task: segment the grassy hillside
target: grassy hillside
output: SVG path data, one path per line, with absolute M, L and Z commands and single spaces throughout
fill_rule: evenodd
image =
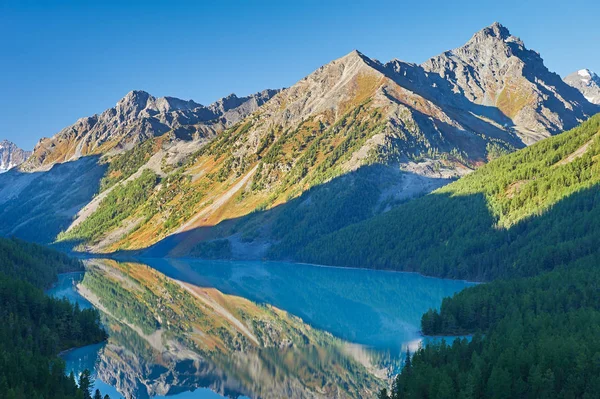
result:
M 446 181 L 461 175 L 504 152 L 510 151 L 523 145 L 516 136 L 468 113 L 460 114 L 435 104 L 418 93 L 404 88 L 394 80 L 397 76 L 356 51 L 317 70 L 277 95 L 254 113 L 208 142 L 195 142 L 187 146 L 168 135 L 150 141 L 112 158 L 102 182 L 102 190 L 113 190 L 122 183 L 131 184 L 131 177 L 146 167 L 154 170 L 162 179 L 144 203 L 130 205 L 127 217 L 117 224 L 98 226 L 98 234 L 71 230 L 64 238 L 83 240 L 86 249 L 98 252 L 144 249 L 174 234 L 193 232 L 177 238 L 177 248 L 171 248 L 171 255 L 190 255 L 198 243 L 219 239 L 231 239 L 234 253 L 237 241 L 256 240 L 258 247 L 279 244 L 272 254 L 287 256 L 318 236 L 372 216 L 386 207 L 384 195 L 392 197 L 403 189 L 401 173 L 381 174 L 388 181 L 363 184 L 365 180 L 334 185 L 339 197 L 331 190 L 311 191 L 362 168 L 369 168 L 375 164 L 388 166 L 397 172 L 400 165 L 422 177 Z M 299 198 L 310 190 L 312 194 L 301 199 L 318 199 L 318 209 L 296 224 L 299 201 L 280 210 L 281 206 Z M 286 233 L 291 225 L 311 226 L 323 216 L 341 215 L 335 222 L 326 222 L 297 239 Z M 342 198 L 347 204 L 350 197 L 362 202 L 346 214 L 342 208 L 330 213 L 330 205 Z M 197 255 L 202 256 L 203 248 L 212 249 L 212 245 L 203 245 Z M 106 212 L 104 203 L 95 212 Z M 237 224 L 243 218 L 250 224 Z
M 596 252 L 600 241 L 600 193 L 597 186 L 600 181 L 600 116 L 595 116 L 577 128 L 491 162 L 470 175 L 425 197 L 399 206 L 389 212 L 343 229 L 321 238 L 308 245 L 298 256 L 299 260 L 336 265 L 418 271 L 437 276 L 485 280 L 506 276 L 521 276 L 534 275 Z

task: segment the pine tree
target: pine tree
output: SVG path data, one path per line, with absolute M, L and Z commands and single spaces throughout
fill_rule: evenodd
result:
M 93 388 L 94 382 L 94 380 L 89 370 L 87 369 L 86 369 L 81 373 L 79 381 L 79 386 L 83 393 L 85 399 L 92 399 L 91 392 Z

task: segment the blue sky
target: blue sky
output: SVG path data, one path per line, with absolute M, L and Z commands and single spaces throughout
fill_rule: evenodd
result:
M 463 44 L 479 29 L 498 21 L 524 40 L 527 46 L 540 52 L 548 67 L 562 75 L 586 67 L 600 72 L 600 1 L 560 1 L 462 1 L 398 1 L 163 1 L 25 1 L 0 0 L 0 139 L 6 138 L 29 150 L 42 137 L 51 136 L 80 117 L 98 113 L 113 105 L 131 89 L 143 89 L 157 96 L 171 95 L 207 104 L 230 93 L 245 95 L 265 89 L 289 86 L 318 67 L 355 49 L 383 62 L 395 58 L 419 63 L 436 54 Z

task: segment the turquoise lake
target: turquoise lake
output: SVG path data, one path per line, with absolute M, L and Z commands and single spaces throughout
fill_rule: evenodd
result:
M 385 370 L 389 377 L 397 370 L 407 349 L 413 351 L 424 343 L 419 331 L 420 318 L 429 308 L 438 308 L 444 298 L 473 284 L 468 282 L 425 277 L 417 274 L 358 269 L 336 268 L 278 262 L 224 261 L 206 261 L 185 259 L 142 259 L 136 261 L 177 282 L 218 292 L 224 295 L 244 298 L 258 305 L 270 305 L 300 318 L 302 323 L 315 330 L 331 334 L 332 338 L 326 338 L 319 346 L 319 352 L 331 352 L 331 356 L 317 361 L 346 364 L 350 377 L 358 368 L 351 362 L 357 361 L 379 379 L 386 378 L 380 370 Z M 174 359 L 164 349 L 157 360 L 156 348 L 151 354 L 139 344 L 140 338 L 151 340 L 132 324 L 126 323 L 139 333 L 122 333 L 111 335 L 108 343 L 73 350 L 63 355 L 69 370 L 80 371 L 86 368 L 97 370 L 97 387 L 115 399 L 126 393 L 140 397 L 207 398 L 222 397 L 215 392 L 232 397 L 267 397 L 273 395 L 258 385 L 265 383 L 246 376 L 253 366 L 239 366 L 240 362 L 251 365 L 259 358 L 264 359 L 267 352 L 271 362 L 269 367 L 276 367 L 291 356 L 300 357 L 299 353 L 290 354 L 290 350 L 270 350 L 240 361 L 244 351 L 235 351 L 225 356 L 233 361 L 198 366 L 198 361 Z M 83 273 L 60 275 L 59 283 L 49 292 L 56 296 L 64 296 L 84 307 L 93 305 L 79 294 L 75 285 L 83 279 Z M 304 374 L 273 370 L 274 375 L 282 375 L 290 397 L 320 396 L 311 391 L 312 386 L 303 387 Z M 319 368 L 326 377 L 330 364 L 320 364 Z M 118 386 L 119 374 L 129 382 L 124 386 Z M 339 352 L 339 344 L 332 342 L 344 342 L 344 347 L 353 349 Z M 125 355 L 134 360 L 120 362 L 120 357 Z M 119 322 L 112 313 L 109 323 Z M 102 304 L 101 293 L 108 290 L 96 290 Z M 102 265 L 100 269 L 105 273 L 109 266 Z M 340 396 L 355 396 L 341 391 Z M 280 361 L 270 359 L 279 356 Z

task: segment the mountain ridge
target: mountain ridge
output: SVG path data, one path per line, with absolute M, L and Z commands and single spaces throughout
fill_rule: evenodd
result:
M 298 212 L 308 225 L 301 241 L 308 241 L 358 219 L 367 218 L 470 173 L 488 161 L 549 136 L 588 117 L 597 108 L 543 65 L 543 60 L 498 23 L 477 32 L 466 45 L 439 55 L 421 65 L 392 60 L 384 65 L 356 50 L 321 67 L 284 90 L 264 92 L 241 105 L 237 97 L 229 96 L 209 107 L 196 107 L 196 103 L 169 99 L 159 100 L 144 92 L 132 92 L 116 107 L 105 111 L 108 129 L 95 129 L 95 119 L 79 130 L 63 132 L 65 147 L 46 145 L 47 152 L 37 151 L 46 167 L 52 167 L 54 160 L 77 159 L 77 155 L 96 154 L 106 170 L 88 169 L 90 178 L 105 173 L 99 185 L 101 193 L 89 201 L 51 215 L 70 215 L 70 220 L 60 217 L 60 243 L 92 252 L 139 251 L 167 238 L 176 245 L 167 251 L 171 256 L 203 255 L 202 243 L 225 239 L 244 248 L 237 253 L 261 257 L 278 241 L 291 239 L 291 230 L 276 232 L 290 212 Z M 325 218 L 308 223 L 311 207 L 281 206 L 296 199 L 317 204 L 345 216 L 336 221 Z M 335 206 L 345 197 L 362 196 L 354 217 Z M 3 190 L 11 195 L 5 215 L 22 208 L 16 190 Z M 143 199 L 124 209 L 126 193 L 134 193 Z M 84 152 L 82 138 L 69 142 L 79 132 L 83 138 L 98 132 Z M 35 224 L 18 218 L 20 225 L 6 227 L 12 233 L 27 225 L 34 229 Z M 337 190 L 315 188 L 340 179 L 344 184 L 333 183 Z M 100 224 L 110 213 L 118 223 Z M 132 129 L 126 130 L 121 127 L 130 117 Z M 194 123 L 203 118 L 212 122 Z
M 78 119 L 74 124 L 63 129 L 51 138 L 43 138 L 37 144 L 29 161 L 20 168 L 25 171 L 32 171 L 40 169 L 46 169 L 56 162 L 63 162 L 76 159 L 82 156 L 100 154 L 114 154 L 131 148 L 150 138 L 159 136 L 173 129 L 179 137 L 189 140 L 197 140 L 201 138 L 210 138 L 252 112 L 278 92 L 277 90 L 267 90 L 245 97 L 239 98 L 233 94 L 208 106 L 204 106 L 191 100 L 183 100 L 173 97 L 161 97 L 157 98 L 142 90 L 132 90 L 117 102 L 115 106 L 95 115 Z

